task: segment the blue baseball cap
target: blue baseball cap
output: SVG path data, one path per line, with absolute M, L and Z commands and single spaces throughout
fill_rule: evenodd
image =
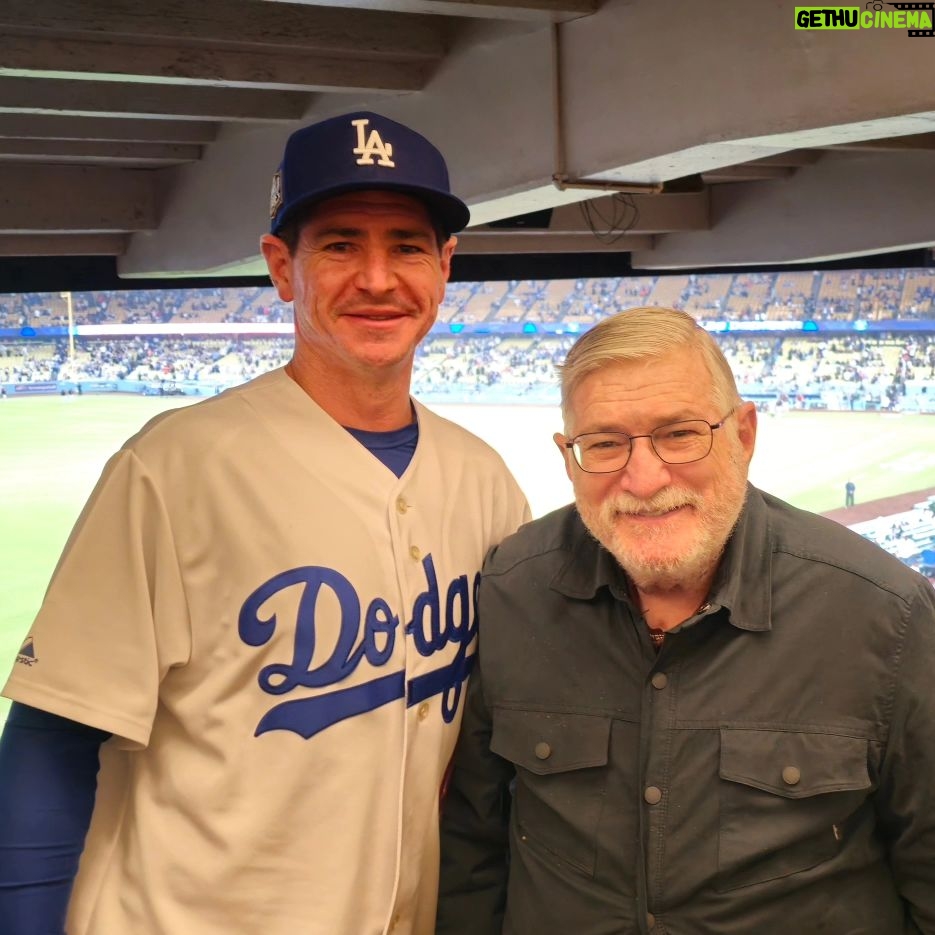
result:
M 451 193 L 446 163 L 438 149 L 420 134 L 401 124 L 373 112 L 355 112 L 319 122 L 296 131 L 288 138 L 281 163 L 273 178 L 270 203 L 271 233 L 276 234 L 301 210 L 325 199 L 353 191 L 366 190 L 399 191 L 423 201 L 432 217 L 448 235 L 462 230 L 471 218 L 466 205 Z

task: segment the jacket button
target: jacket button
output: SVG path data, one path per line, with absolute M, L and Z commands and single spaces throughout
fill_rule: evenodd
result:
M 660 690 L 665 688 L 668 683 L 668 678 L 665 673 L 657 672 L 652 676 L 651 683 L 653 687 Z
M 550 757 L 552 750 L 551 746 L 546 742 L 543 741 L 536 744 L 534 750 L 535 756 L 541 760 L 545 760 Z
M 647 929 L 651 931 L 655 926 L 656 921 L 655 916 L 651 913 L 647 913 L 646 920 L 647 925 Z
M 796 785 L 801 780 L 801 774 L 799 768 L 792 766 L 787 766 L 782 771 L 782 781 L 788 785 Z
M 658 787 L 650 786 L 644 790 L 644 799 L 647 804 L 654 805 L 658 804 L 662 798 L 662 792 Z

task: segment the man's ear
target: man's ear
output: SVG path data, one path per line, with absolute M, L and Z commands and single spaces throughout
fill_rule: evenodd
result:
M 440 261 L 443 275 L 446 282 L 448 281 L 450 274 L 451 259 L 459 240 L 454 236 L 450 236 L 448 240 L 442 245 L 440 253 Z
M 294 298 L 294 292 L 292 280 L 292 257 L 288 248 L 284 241 L 272 234 L 264 234 L 260 240 L 260 247 L 268 268 L 270 278 L 281 300 L 285 302 L 291 302 Z
M 437 301 L 439 305 L 444 301 L 446 291 L 446 287 L 449 280 L 451 268 L 451 258 L 457 244 L 457 238 L 451 235 L 448 240 L 441 246 L 439 253 L 439 258 L 441 274 L 441 278 L 437 294 Z
M 570 481 L 574 482 L 572 461 L 574 460 L 573 454 L 566 446 L 567 439 L 562 433 L 554 433 L 553 440 L 561 453 L 565 467 L 566 473 Z
M 745 453 L 748 465 L 754 453 L 757 428 L 757 413 L 755 403 L 751 402 L 744 402 L 737 408 L 737 415 L 738 437 Z

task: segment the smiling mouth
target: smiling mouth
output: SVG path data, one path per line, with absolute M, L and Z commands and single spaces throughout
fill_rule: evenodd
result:
M 678 504 L 680 505 L 665 510 L 647 511 L 622 511 L 620 515 L 630 518 L 639 520 L 644 519 L 648 520 L 665 518 L 679 512 L 688 507 L 688 504 Z
M 408 317 L 406 312 L 400 311 L 394 311 L 392 312 L 377 313 L 357 312 L 352 312 L 346 313 L 346 317 L 348 317 L 359 320 L 378 322 L 389 321 L 394 321 L 403 318 Z

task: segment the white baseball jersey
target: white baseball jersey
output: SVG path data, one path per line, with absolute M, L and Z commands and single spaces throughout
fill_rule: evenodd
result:
M 280 369 L 204 403 L 157 417 L 111 459 L 68 541 L 32 631 L 32 658 L 20 657 L 3 693 L 13 699 L 114 733 L 103 747 L 95 809 L 69 912 L 68 935 L 426 935 L 434 929 L 439 787 L 456 738 L 475 633 L 475 588 L 485 551 L 529 517 L 525 499 L 497 454 L 471 434 L 416 404 L 420 435 L 413 461 L 399 480 L 318 406 Z

